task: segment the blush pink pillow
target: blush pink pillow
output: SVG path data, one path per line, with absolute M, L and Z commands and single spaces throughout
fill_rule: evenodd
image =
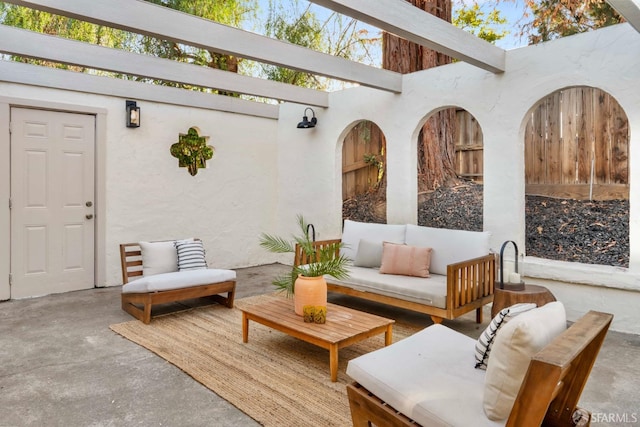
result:
M 392 274 L 421 277 L 430 277 L 429 272 L 432 248 L 419 247 L 383 242 L 383 251 L 380 269 L 380 273 L 385 274 Z

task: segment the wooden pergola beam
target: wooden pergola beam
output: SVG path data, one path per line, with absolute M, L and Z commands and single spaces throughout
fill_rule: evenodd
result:
M 3 25 L 0 25 L 0 52 L 13 55 L 126 74 L 244 94 L 323 107 L 328 107 L 328 93 L 320 91 L 214 69 L 151 56 L 132 53 L 29 31 Z
M 342 14 L 347 15 L 410 41 L 495 73 L 505 72 L 505 51 L 450 24 L 418 8 L 403 0 L 308 0 L 314 3 L 318 4 Z
M 150 36 L 217 52 L 337 79 L 396 93 L 402 92 L 402 74 L 369 66 L 256 34 L 230 27 L 191 15 L 139 0 L 9 0 L 9 3 L 71 17 L 81 20 Z
M 640 0 L 607 0 L 608 3 L 637 31 L 640 32 Z
M 43 67 L 11 61 L 0 61 L 0 81 L 41 87 L 51 89 L 57 89 L 125 98 L 207 109 L 277 120 L 279 116 L 279 106 L 275 105 L 245 100 L 233 97 L 214 95 L 171 87 L 155 85 L 58 69 L 46 69 L 47 73 L 42 72 Z

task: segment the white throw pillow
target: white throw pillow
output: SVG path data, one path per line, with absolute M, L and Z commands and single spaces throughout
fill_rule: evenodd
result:
M 532 357 L 566 329 L 566 313 L 562 303 L 556 301 L 528 311 L 519 315 L 502 327 L 497 334 L 491 353 L 491 361 L 486 369 L 483 403 L 485 413 L 489 419 L 494 421 L 503 420 L 509 416 Z
M 519 303 L 503 309 L 497 313 L 490 323 L 477 340 L 475 348 L 475 368 L 486 370 L 489 360 L 490 353 L 498 330 L 505 325 L 516 316 L 529 310 L 536 308 L 536 304 L 532 303 Z
M 340 249 L 340 254 L 353 261 L 355 260 L 359 243 L 362 238 L 373 242 L 379 242 L 381 245 L 383 241 L 395 243 L 404 243 L 405 235 L 406 225 L 383 224 L 377 223 L 365 223 L 348 220 L 345 220 L 343 229 L 342 242 L 345 246 Z
M 151 242 L 141 241 L 139 244 L 141 251 L 143 267 L 143 276 L 150 276 L 158 274 L 178 271 L 177 253 L 174 241 Z
M 184 271 L 202 269 L 207 269 L 207 265 L 205 257 L 205 251 L 201 240 L 192 241 L 186 240 L 180 240 L 175 242 L 175 246 L 177 250 L 177 259 L 178 271 Z
M 364 239 L 360 239 L 353 265 L 360 267 L 379 268 L 381 264 L 383 249 L 383 243 Z

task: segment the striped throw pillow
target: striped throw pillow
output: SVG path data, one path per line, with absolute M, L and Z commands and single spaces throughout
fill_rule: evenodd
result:
M 503 309 L 494 317 L 488 326 L 479 337 L 475 347 L 475 359 L 476 361 L 475 368 L 486 370 L 488 363 L 491 350 L 493 344 L 498 330 L 503 326 L 511 319 L 519 314 L 530 310 L 537 307 L 535 303 L 519 303 Z
M 202 269 L 206 269 L 207 265 L 205 257 L 205 251 L 202 242 L 198 240 L 194 241 L 176 241 L 175 245 L 176 245 L 178 261 L 178 270 L 182 271 Z

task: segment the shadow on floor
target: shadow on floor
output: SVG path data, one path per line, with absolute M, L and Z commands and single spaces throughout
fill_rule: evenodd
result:
M 120 287 L 95 289 L 0 303 L 0 405 L 3 409 L 0 426 L 153 426 L 258 426 L 256 422 L 175 367 L 154 354 L 114 333 L 107 326 L 133 319 L 120 308 Z M 640 362 L 640 336 L 609 331 L 579 404 L 594 413 L 593 426 L 627 426 L 640 425 Z M 271 279 L 290 268 L 279 264 L 238 269 L 237 298 L 272 292 Z M 330 301 L 423 327 L 432 324 L 428 316 L 340 295 L 330 295 Z M 475 338 L 483 331 L 490 318 L 490 308 L 485 306 L 485 323 L 477 325 L 474 312 L 453 321 L 444 321 L 445 325 Z M 165 306 L 153 314 L 184 309 L 209 302 L 200 300 Z

